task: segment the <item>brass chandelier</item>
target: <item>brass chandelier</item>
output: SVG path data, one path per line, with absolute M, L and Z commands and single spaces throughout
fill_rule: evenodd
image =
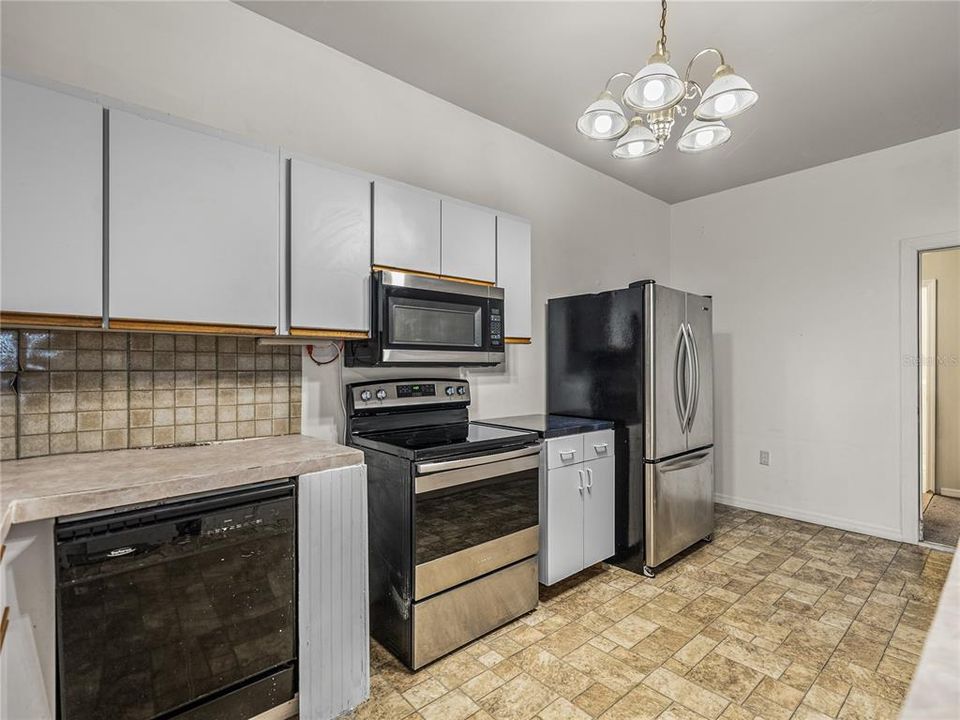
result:
M 694 118 L 683 130 L 676 144 L 681 153 L 698 153 L 718 147 L 730 139 L 731 131 L 724 121 L 744 112 L 756 103 L 758 96 L 749 83 L 726 64 L 723 54 L 717 48 L 707 48 L 698 52 L 690 61 L 682 79 L 671 65 L 666 43 L 667 1 L 661 0 L 660 37 L 647 63 L 636 75 L 620 71 L 610 77 L 596 101 L 589 105 L 577 122 L 578 130 L 592 140 L 617 140 L 611 155 L 619 159 L 632 159 L 648 156 L 661 150 L 669 139 L 678 117 L 685 117 L 688 111 L 683 102 L 699 100 L 693 112 Z M 706 90 L 690 77 L 695 61 L 712 52 L 720 61 Z M 622 106 L 610 90 L 612 83 L 621 78 L 630 79 L 621 96 Z M 624 106 L 635 113 L 628 122 Z

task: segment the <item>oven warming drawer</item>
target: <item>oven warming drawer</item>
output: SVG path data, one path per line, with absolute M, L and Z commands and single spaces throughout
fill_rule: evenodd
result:
M 539 547 L 539 526 L 536 525 L 465 549 L 416 566 L 415 575 L 415 600 L 420 600 L 527 557 L 537 554 Z
M 413 605 L 413 647 L 412 668 L 416 669 L 493 630 L 536 607 L 538 603 L 538 566 L 536 557 L 532 557 L 459 587 Z

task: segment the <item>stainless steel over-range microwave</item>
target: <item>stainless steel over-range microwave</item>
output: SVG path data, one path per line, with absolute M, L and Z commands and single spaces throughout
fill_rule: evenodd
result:
M 503 320 L 504 316 L 503 288 L 427 277 L 396 271 L 373 272 L 371 334 L 368 340 L 347 342 L 345 350 L 345 364 L 349 366 L 448 365 L 496 365 L 504 360 Z

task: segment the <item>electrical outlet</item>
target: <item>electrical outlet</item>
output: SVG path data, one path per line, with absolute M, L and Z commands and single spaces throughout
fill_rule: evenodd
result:
M 760 456 L 759 461 L 761 465 L 766 466 L 770 465 L 770 451 L 760 450 Z

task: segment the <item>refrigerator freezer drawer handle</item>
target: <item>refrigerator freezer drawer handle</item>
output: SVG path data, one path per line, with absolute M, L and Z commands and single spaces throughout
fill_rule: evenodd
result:
M 685 337 L 685 329 L 682 323 L 678 333 L 675 354 L 675 388 L 674 386 L 676 407 L 682 430 L 685 431 L 687 422 L 686 413 L 687 400 L 685 396 L 684 377 Z
M 710 451 L 706 450 L 687 457 L 678 458 L 674 460 L 664 462 L 661 466 L 661 472 L 666 473 L 689 468 L 703 463 L 710 455 Z

